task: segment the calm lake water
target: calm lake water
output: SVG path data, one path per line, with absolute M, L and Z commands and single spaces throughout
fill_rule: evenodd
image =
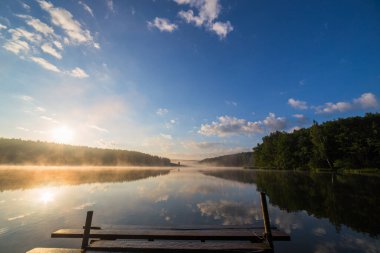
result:
M 140 225 L 159 226 L 223 224 L 228 225 L 262 223 L 259 190 L 263 190 L 268 194 L 271 223 L 291 235 L 292 242 L 275 242 L 275 252 L 311 252 L 315 253 L 332 252 L 380 252 L 380 178 L 376 177 L 286 172 L 269 172 L 249 171 L 236 168 L 222 169 L 211 169 L 204 167 L 185 167 L 180 169 L 169 170 L 165 168 L 100 169 L 86 168 L 81 170 L 74 168 L 67 170 L 52 168 L 43 169 L 37 168 L 0 170 L 0 252 L 21 253 L 35 247 L 80 247 L 80 240 L 72 239 L 50 239 L 50 233 L 61 228 L 79 228 L 84 224 L 86 210 L 94 210 L 93 224 L 105 227 L 115 225 Z

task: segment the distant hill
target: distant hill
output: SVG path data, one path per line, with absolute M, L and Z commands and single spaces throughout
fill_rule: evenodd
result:
M 168 159 L 139 152 L 123 150 L 104 149 L 51 143 L 36 141 L 29 141 L 17 139 L 12 139 L 0 138 L 0 164 L 15 165 L 79 165 L 114 166 L 122 165 L 126 166 L 130 165 L 135 166 L 170 166 L 172 162 Z
M 253 152 L 242 152 L 244 153 L 239 153 L 235 154 L 227 155 L 211 158 L 209 158 L 199 161 L 200 164 L 204 164 L 216 166 L 233 167 L 244 167 L 253 166 Z

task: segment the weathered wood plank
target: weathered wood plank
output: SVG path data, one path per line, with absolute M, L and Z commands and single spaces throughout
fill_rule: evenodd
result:
M 58 248 L 35 248 L 31 250 L 26 252 L 27 253 L 81 253 L 81 249 L 76 249 Z
M 133 241 L 117 240 L 115 241 L 97 241 L 89 245 L 88 250 L 91 251 L 95 251 L 99 250 L 102 251 L 110 251 L 125 252 L 129 251 L 138 252 L 173 252 L 171 251 L 180 252 L 210 252 L 233 251 L 237 250 L 240 251 L 256 251 L 263 252 L 271 249 L 267 244 L 263 243 L 237 242 L 238 241 L 230 242 L 208 242 L 186 241 L 156 241 L 152 242 L 142 241 Z
M 263 236 L 263 230 L 244 229 L 222 230 L 162 230 L 144 229 L 136 230 L 132 229 L 114 230 L 105 229 L 103 230 L 92 230 L 89 238 L 96 238 L 105 240 L 126 239 L 159 239 L 182 240 L 239 240 L 262 241 L 261 237 Z M 61 229 L 50 234 L 52 238 L 83 238 L 83 230 L 79 229 Z M 290 240 L 290 236 L 283 232 L 278 230 L 272 230 L 272 236 L 274 241 L 286 241 Z

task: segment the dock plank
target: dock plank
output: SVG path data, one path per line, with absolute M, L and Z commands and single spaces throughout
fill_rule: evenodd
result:
M 77 249 L 59 248 L 35 248 L 26 252 L 27 253 L 81 253 L 81 249 Z
M 92 251 L 104 251 L 125 252 L 129 251 L 138 252 L 207 252 L 236 251 L 263 252 L 271 249 L 267 244 L 263 243 L 237 242 L 208 242 L 186 241 L 156 241 L 152 242 L 142 241 L 133 241 L 117 240 L 115 241 L 97 241 L 89 245 L 87 249 L 91 252 Z
M 158 229 L 160 230 L 148 229 L 125 229 L 121 230 L 109 229 L 102 229 L 100 230 L 91 230 L 90 237 L 104 240 L 127 239 L 143 239 L 152 240 L 157 239 L 184 240 L 239 240 L 262 241 L 263 230 L 259 229 L 242 229 L 220 230 L 210 230 L 212 229 L 204 230 L 166 230 Z M 51 238 L 83 238 L 83 229 L 60 229 L 51 234 Z M 273 241 L 289 241 L 291 236 L 279 230 L 275 229 L 272 232 Z

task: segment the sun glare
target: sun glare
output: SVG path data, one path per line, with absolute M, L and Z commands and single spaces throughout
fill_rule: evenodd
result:
M 41 189 L 39 196 L 39 200 L 45 204 L 49 203 L 53 201 L 54 201 L 55 195 L 55 194 L 52 189 L 47 188 L 45 189 Z
M 66 126 L 62 126 L 57 128 L 52 131 L 52 136 L 54 141 L 60 143 L 67 143 L 73 140 L 74 133 L 72 129 Z

